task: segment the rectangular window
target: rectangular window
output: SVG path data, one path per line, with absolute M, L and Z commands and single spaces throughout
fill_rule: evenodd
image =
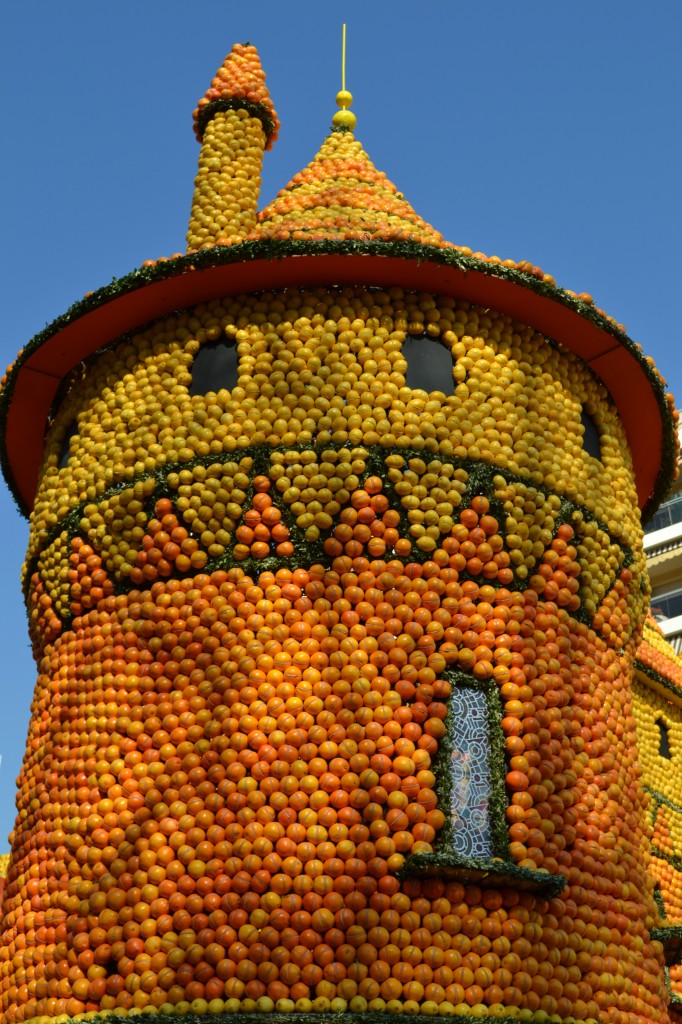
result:
M 646 534 L 668 527 L 682 521 L 682 491 L 681 491 L 663 504 L 649 521 L 646 526 Z
M 431 875 L 484 885 L 505 885 L 542 892 L 549 896 L 557 895 L 566 885 L 566 877 L 519 866 L 511 859 L 506 811 L 508 798 L 505 779 L 508 768 L 501 725 L 501 704 L 498 686 L 492 681 L 478 682 L 460 671 L 449 671 L 445 674 L 452 684 L 446 721 L 446 734 L 441 740 L 434 764 L 438 804 L 445 816 L 445 822 L 431 852 L 408 855 L 401 876 Z
M 450 808 L 452 827 L 452 845 L 455 852 L 463 857 L 492 857 L 494 853 L 489 803 L 492 779 L 489 760 L 490 740 L 487 717 L 487 702 L 485 693 L 480 690 L 456 687 L 451 694 L 452 730 L 450 736 L 450 775 L 451 785 Z
M 650 604 L 652 614 L 659 622 L 682 615 L 682 589 L 680 589 L 658 596 L 652 596 Z

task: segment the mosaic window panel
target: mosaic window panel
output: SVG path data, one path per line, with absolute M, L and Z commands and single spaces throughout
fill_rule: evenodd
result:
M 453 688 L 451 698 L 453 709 L 450 756 L 452 839 L 454 850 L 459 856 L 471 858 L 491 858 L 494 854 L 490 810 L 491 773 L 489 757 L 490 741 L 485 692 L 468 688 Z

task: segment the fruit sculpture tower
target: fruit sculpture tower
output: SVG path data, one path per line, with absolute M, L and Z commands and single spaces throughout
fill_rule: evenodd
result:
M 254 47 L 235 46 L 194 116 L 201 152 L 186 253 L 150 263 L 79 303 L 26 347 L 3 381 L 4 466 L 10 485 L 32 521 L 24 581 L 38 671 L 2 909 L 1 996 L 5 1024 L 153 1013 L 176 1016 L 319 1020 L 331 1010 L 344 1021 L 409 1016 L 626 1024 L 669 1020 L 662 922 L 649 867 L 647 800 L 637 759 L 632 683 L 648 595 L 639 516 L 664 494 L 675 466 L 674 415 L 661 378 L 617 323 L 528 263 L 503 262 L 443 241 L 371 162 L 354 135 L 349 93 L 340 92 L 334 127 L 314 160 L 258 213 L 261 158 L 279 129 Z

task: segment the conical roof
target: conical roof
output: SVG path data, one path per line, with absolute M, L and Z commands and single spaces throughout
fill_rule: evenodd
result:
M 279 132 L 280 124 L 265 82 L 265 76 L 256 47 L 249 44 L 235 44 L 217 72 L 204 96 L 199 101 L 193 113 L 194 128 L 197 139 L 201 141 L 206 124 L 217 110 L 238 106 L 261 118 L 268 140 L 266 148 L 270 149 Z
M 274 200 L 259 213 L 257 226 L 249 237 L 253 239 L 288 239 L 409 241 L 440 247 L 451 247 L 437 230 L 421 218 L 385 174 L 378 170 L 351 130 L 334 128 L 311 163 L 293 178 Z

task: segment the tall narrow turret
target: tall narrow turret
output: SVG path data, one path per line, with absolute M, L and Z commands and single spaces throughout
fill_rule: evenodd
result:
M 263 151 L 271 146 L 278 132 L 279 123 L 265 83 L 265 77 L 256 48 L 250 45 L 235 44 L 212 81 L 211 86 L 194 111 L 195 134 L 202 145 L 187 237 L 188 252 L 245 237 L 254 226 L 260 189 Z

